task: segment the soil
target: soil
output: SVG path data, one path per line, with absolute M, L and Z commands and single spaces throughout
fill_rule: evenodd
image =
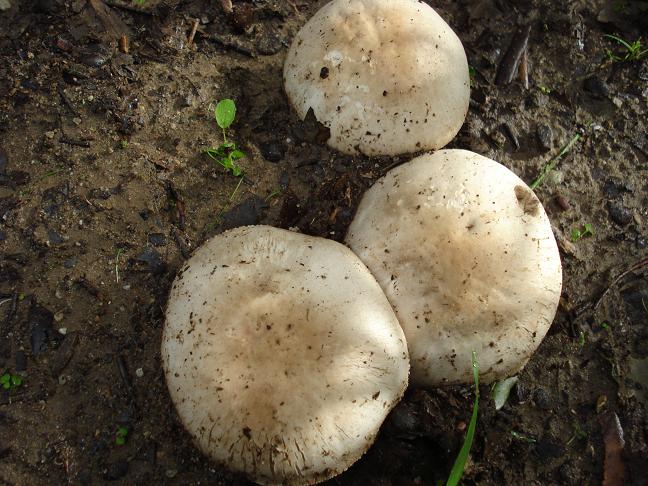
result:
M 313 120 L 300 121 L 290 108 L 282 89 L 282 63 L 293 35 L 324 1 L 234 0 L 234 15 L 226 15 L 218 2 L 204 0 L 131 2 L 86 0 L 1 1 L 0 18 L 0 371 L 21 377 L 22 383 L 0 393 L 0 483 L 10 485 L 73 484 L 249 484 L 199 455 L 179 423 L 167 393 L 159 356 L 163 310 L 172 278 L 192 249 L 211 235 L 242 224 L 262 223 L 341 240 L 363 192 L 391 167 L 408 159 L 344 156 L 326 147 L 326 131 Z M 499 161 L 530 183 L 577 133 L 581 136 L 536 190 L 554 224 L 564 263 L 564 289 L 559 312 L 547 337 L 524 370 L 503 409 L 496 411 L 484 385 L 476 434 L 463 484 L 601 484 L 648 485 L 648 265 L 648 60 L 612 60 L 607 50 L 623 57 L 621 46 L 604 34 L 615 34 L 632 41 L 647 33 L 645 1 L 435 0 L 431 3 L 461 37 L 473 68 L 471 106 L 466 123 L 450 147 L 470 149 Z M 445 480 L 462 442 L 474 398 L 469 386 L 411 390 L 387 420 L 375 445 L 358 463 L 330 483 L 374 485 L 436 484 Z M 222 142 L 212 112 L 215 100 L 235 98 L 239 112 L 229 135 L 247 155 L 239 161 L 246 174 L 243 184 L 201 152 Z M 508 85 L 497 74 L 511 42 L 517 43 L 528 25 L 528 89 L 515 74 Z M 593 232 L 573 241 L 572 232 L 590 224 Z M 116 443 L 119 427 L 127 429 L 124 446 Z M 187 41 L 195 19 L 199 20 L 193 44 Z M 128 53 L 117 41 L 123 32 L 129 40 Z

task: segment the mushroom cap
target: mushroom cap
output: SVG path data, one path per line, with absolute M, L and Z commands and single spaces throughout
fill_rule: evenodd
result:
M 526 184 L 507 168 L 490 159 L 465 150 L 444 150 L 421 156 L 392 170 L 365 193 L 346 237 L 346 242 L 374 274 L 395 310 L 407 338 L 411 361 L 413 383 L 426 386 L 472 382 L 471 353 L 476 350 L 482 379 L 486 382 L 509 376 L 522 368 L 539 345 L 552 323 L 561 293 L 562 277 L 560 257 L 548 218 L 539 200 Z
M 303 120 L 311 107 L 316 119 L 331 129 L 330 146 L 345 153 L 362 153 L 368 155 L 395 155 L 442 148 L 459 132 L 468 110 L 470 87 L 467 59 L 460 40 L 444 20 L 427 4 L 414 0 L 333 0 L 318 11 L 297 34 L 289 50 L 284 67 L 285 90 L 296 112 Z
M 386 415 L 402 396 L 408 383 L 409 361 L 404 335 L 387 299 L 368 269 L 347 247 L 336 242 L 264 226 L 240 227 L 212 238 L 196 251 L 175 279 L 168 304 L 162 342 L 162 356 L 169 392 L 184 426 L 205 454 L 262 484 L 312 484 L 341 473 L 370 447 Z

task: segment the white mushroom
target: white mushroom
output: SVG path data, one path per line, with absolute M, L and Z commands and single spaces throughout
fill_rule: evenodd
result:
M 347 247 L 332 241 L 264 226 L 238 228 L 213 238 L 198 249 L 178 275 L 170 293 L 162 344 L 162 354 L 168 387 L 182 423 L 205 454 L 262 484 L 310 484 L 327 479 L 345 470 L 363 454 L 373 442 L 386 415 L 403 394 L 408 382 L 409 361 L 403 332 L 383 292 L 364 264 Z
M 464 121 L 469 104 L 469 77 L 467 60 L 461 41 L 443 19 L 427 4 L 414 0 L 333 0 L 317 12 L 297 34 L 288 53 L 284 68 L 285 90 L 296 112 L 303 120 L 311 107 L 316 119 L 331 129 L 330 146 L 346 153 L 362 153 L 368 155 L 393 155 L 442 148 L 456 135 Z
M 485 382 L 514 374 L 524 366 L 547 332 L 553 320 L 560 296 L 562 280 L 559 252 L 546 214 L 539 200 L 523 181 L 505 167 L 485 157 L 463 150 L 444 150 L 419 157 L 391 171 L 365 193 L 345 240 L 376 277 L 395 310 L 407 338 L 412 368 L 412 382 L 420 385 L 471 382 L 470 352 L 476 351 Z

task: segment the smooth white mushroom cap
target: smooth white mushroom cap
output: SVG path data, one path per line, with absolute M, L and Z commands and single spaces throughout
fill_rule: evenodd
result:
M 204 453 L 262 484 L 311 484 L 339 474 L 354 462 L 371 446 L 386 415 L 401 397 L 408 383 L 409 360 L 403 332 L 382 290 L 363 263 L 343 244 L 265 226 L 253 226 L 236 229 L 214 237 L 197 250 L 177 276 L 170 294 L 162 343 L 162 355 L 168 387 L 181 421 Z
M 323 7 L 304 25 L 293 41 L 284 66 L 284 81 L 286 93 L 299 116 L 303 119 L 311 107 L 317 119 L 331 130 L 330 146 L 345 153 L 362 153 L 368 155 L 393 155 L 442 148 L 456 135 L 464 121 L 468 109 L 470 84 L 467 60 L 461 41 L 443 19 L 427 4 L 413 0 L 334 0 Z
M 476 350 L 482 379 L 486 382 L 512 375 L 524 366 L 547 332 L 553 320 L 561 293 L 562 273 L 558 249 L 546 214 L 539 200 L 526 184 L 507 168 L 487 158 L 465 150 L 444 150 L 431 154 L 426 154 L 392 170 L 365 193 L 345 240 L 374 274 L 395 310 L 406 336 L 410 353 L 413 383 L 421 385 L 472 382 L 471 353 Z

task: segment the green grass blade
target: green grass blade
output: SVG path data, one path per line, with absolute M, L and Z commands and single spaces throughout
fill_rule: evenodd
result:
M 463 473 L 474 437 L 477 421 L 478 413 L 479 391 L 479 373 L 476 352 L 472 352 L 472 364 L 475 387 L 475 397 L 472 415 L 462 447 L 456 459 L 445 486 L 454 486 L 458 485 Z
M 580 135 L 576 134 L 562 149 L 559 154 L 552 159 L 542 168 L 540 173 L 538 177 L 529 185 L 530 189 L 535 190 L 542 182 L 551 170 L 553 170 L 557 163 L 563 156 L 569 152 L 576 142 L 580 139 Z

